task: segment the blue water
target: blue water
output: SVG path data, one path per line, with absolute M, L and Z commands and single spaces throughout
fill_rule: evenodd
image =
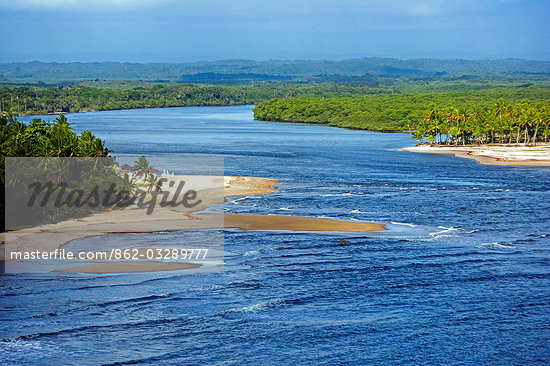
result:
M 225 206 L 227 212 L 297 215 L 386 223 L 390 231 L 367 234 L 323 234 L 227 231 L 225 235 L 226 264 L 224 274 L 53 275 L 0 275 L 0 364 L 101 364 L 124 363 L 164 364 L 392 364 L 546 364 L 550 358 L 550 169 L 546 167 L 513 167 L 481 165 L 472 160 L 450 156 L 407 153 L 395 150 L 413 144 L 407 134 L 383 134 L 319 126 L 253 121 L 250 106 L 109 111 L 68 115 L 76 130 L 91 129 L 118 154 L 225 156 L 225 174 L 276 177 L 284 183 L 278 193 L 229 200 Z M 155 241 L 160 234 L 146 234 L 141 239 Z

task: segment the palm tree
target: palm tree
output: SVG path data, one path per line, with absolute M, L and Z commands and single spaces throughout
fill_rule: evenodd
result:
M 122 183 L 121 190 L 126 191 L 131 195 L 133 196 L 137 193 L 137 189 L 136 180 L 134 176 L 130 177 L 128 173 L 126 172 L 125 172 L 122 178 Z
M 150 172 L 152 168 L 147 158 L 143 155 L 142 155 L 135 161 L 134 170 L 137 177 L 142 177 L 147 178 L 148 174 L 150 174 Z
M 499 98 L 496 103 L 495 106 L 494 115 L 499 118 L 497 119 L 499 120 L 501 125 L 502 125 L 502 118 L 507 115 L 507 114 L 509 107 L 507 103 L 503 98 Z
M 550 131 L 550 108 L 544 108 L 543 111 L 543 121 L 542 121 L 544 126 L 543 133 L 542 131 L 544 138 L 545 142 L 548 142 L 548 138 Z
M 508 126 L 510 133 L 509 139 L 509 143 L 512 143 L 512 135 L 515 130 L 518 130 L 518 143 L 519 141 L 519 132 L 517 122 L 518 114 L 518 110 L 517 106 L 509 106 L 506 114 L 508 118 Z
M 533 116 L 532 123 L 536 125 L 533 137 L 533 144 L 537 145 L 536 144 L 536 139 L 540 124 L 543 123 L 543 110 L 540 108 L 537 109 L 533 111 Z
M 421 121 L 417 124 L 416 129 L 414 135 L 413 134 L 414 139 L 419 140 L 420 140 L 420 143 L 422 143 L 427 131 L 426 123 L 423 121 Z
M 503 132 L 507 132 L 508 136 L 508 143 L 512 143 L 512 137 L 514 129 L 514 123 L 513 118 L 511 118 L 509 113 L 508 112 L 506 116 L 502 121 L 502 128 Z
M 435 104 L 431 103 L 429 108 L 430 108 L 429 114 L 428 115 L 425 120 L 427 124 L 427 131 L 429 134 L 428 140 L 432 142 L 433 143 L 437 134 L 437 123 L 439 119 L 439 113 Z
M 462 133 L 462 131 L 459 125 L 455 124 L 449 128 L 449 135 L 450 133 L 454 142 L 456 146 L 458 143 L 458 135 L 459 137 Z
M 162 180 L 159 180 L 157 176 L 152 173 L 149 173 L 147 177 L 146 182 L 149 183 L 147 193 L 151 193 L 154 189 L 158 192 L 162 190 L 161 185 L 162 187 Z
M 527 144 L 531 141 L 536 144 L 537 138 L 540 140 L 539 134 L 542 133 L 543 139 L 547 140 L 550 133 L 550 104 L 534 106 L 525 100 L 514 106 L 509 106 L 504 99 L 499 99 L 493 108 L 487 109 L 476 108 L 465 112 L 458 111 L 455 107 L 449 106 L 444 114 L 439 112 L 436 106 L 432 103 L 426 117 L 419 123 L 413 137 L 421 142 L 427 135 L 427 141 L 448 144 L 452 142 L 459 144 L 461 140 L 463 145 L 470 143 L 511 143 L 515 132 L 518 144 L 523 135 L 523 142 Z M 445 133 L 445 140 L 442 139 Z
M 525 100 L 523 100 L 519 105 L 520 120 L 519 123 L 521 127 L 525 128 L 524 138 L 524 142 L 526 145 L 529 141 L 529 137 L 528 134 L 529 128 L 531 125 L 530 117 L 531 113 L 531 106 L 529 102 Z

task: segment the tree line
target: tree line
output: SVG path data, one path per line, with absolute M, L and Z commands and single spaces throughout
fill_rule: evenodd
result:
M 354 97 L 343 97 L 325 98 L 307 97 L 275 99 L 255 104 L 254 117 L 259 120 L 287 122 L 300 122 L 322 124 L 347 128 L 389 132 L 410 131 L 416 128 L 418 123 L 423 120 L 431 103 L 441 106 L 453 105 L 460 110 L 479 110 L 492 107 L 496 100 L 503 97 L 513 104 L 525 100 L 534 104 L 550 101 L 550 88 L 540 88 L 532 86 L 525 88 L 496 88 L 484 90 L 471 90 L 463 92 L 444 92 L 417 94 L 383 94 Z
M 253 104 L 257 102 L 277 97 L 282 98 L 296 97 L 305 95 L 322 97 L 349 96 L 393 92 L 390 90 L 366 86 L 351 86 L 332 83 L 314 83 L 306 84 L 292 83 L 286 84 L 269 83 L 255 85 L 233 86 L 222 86 L 195 84 L 164 85 L 160 84 L 148 87 L 139 86 L 131 88 L 125 87 L 102 87 L 76 86 L 40 87 L 32 86 L 0 87 L 0 111 L 15 115 L 66 113 L 86 111 L 149 108 L 220 105 L 224 106 L 231 105 Z
M 526 100 L 516 103 L 510 103 L 501 97 L 491 108 L 483 108 L 475 107 L 467 109 L 461 109 L 451 105 L 444 108 L 432 104 L 424 118 L 415 127 L 413 138 L 421 143 L 426 142 L 440 144 L 463 144 L 514 143 L 536 144 L 537 140 L 548 142 L 550 131 L 550 101 L 534 104 Z

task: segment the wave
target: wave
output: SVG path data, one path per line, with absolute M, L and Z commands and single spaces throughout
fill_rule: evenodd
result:
M 35 340 L 12 339 L 3 341 L 0 345 L 0 349 L 7 354 L 14 352 L 35 352 L 39 351 L 43 349 L 42 342 Z
M 513 248 L 513 246 L 508 245 L 500 243 L 501 242 L 493 242 L 491 243 L 484 243 L 478 246 L 478 248 Z
M 49 312 L 51 313 L 45 313 L 33 315 L 32 314 L 31 318 L 44 318 L 58 315 L 55 313 Z
M 257 289 L 261 287 L 261 285 L 258 281 L 252 280 L 244 280 L 240 281 L 234 281 L 229 283 L 223 284 L 214 285 L 207 287 L 199 288 L 202 290 L 212 291 L 213 290 L 219 290 L 239 288 L 244 289 Z
M 277 209 L 280 211 L 288 211 L 292 209 L 289 207 L 282 207 Z
M 453 237 L 453 235 L 448 235 L 443 234 L 439 235 L 435 235 L 425 241 L 433 241 L 443 238 L 449 237 Z M 431 233 L 430 235 L 432 235 Z
M 457 231 L 462 230 L 462 228 L 454 227 L 450 227 L 438 226 L 438 229 L 443 229 L 443 230 L 435 232 L 429 233 L 430 236 L 441 236 L 441 234 Z
M 346 196 L 350 196 L 357 195 L 351 192 L 346 192 L 346 193 L 328 194 L 319 195 L 322 197 L 333 197 Z
M 245 200 L 248 198 L 251 198 L 248 196 L 243 196 L 245 197 L 241 197 L 234 200 L 231 200 L 230 202 L 237 205 L 239 204 L 238 202 Z
M 131 329 L 135 327 L 153 327 L 164 324 L 169 324 L 177 322 L 181 322 L 184 323 L 189 321 L 188 316 L 181 316 L 173 318 L 164 318 L 147 320 L 135 322 L 115 323 L 100 325 L 89 325 L 71 328 L 62 329 L 54 331 L 33 333 L 2 339 L 0 339 L 0 344 L 9 342 L 25 340 L 23 341 L 34 340 L 38 338 L 52 337 L 57 336 L 84 332 L 86 331 L 111 328 L 112 329 Z
M 131 298 L 112 301 L 100 303 L 97 304 L 97 306 L 104 307 L 113 305 L 130 303 L 148 301 L 161 300 L 172 297 L 173 296 L 170 292 L 165 294 L 157 295 L 153 295 L 141 297 Z
M 416 225 L 414 224 L 409 223 L 395 222 L 391 221 L 393 222 L 390 222 L 391 224 L 396 225 L 402 225 L 412 227 L 416 227 Z
M 234 313 L 253 312 L 259 312 L 268 310 L 277 306 L 289 306 L 302 303 L 305 301 L 302 299 L 293 299 L 291 300 L 279 300 L 263 302 L 244 307 L 238 308 L 234 308 L 219 312 L 218 315 L 222 315 Z
M 275 306 L 275 304 L 270 302 L 266 302 L 264 303 L 260 303 L 252 305 L 247 307 L 237 308 L 230 309 L 222 312 L 222 314 L 226 314 L 240 312 L 257 312 L 267 310 L 270 308 Z

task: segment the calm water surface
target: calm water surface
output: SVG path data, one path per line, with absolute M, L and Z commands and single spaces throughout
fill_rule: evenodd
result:
M 251 106 L 108 111 L 67 115 L 77 131 L 92 129 L 117 154 L 224 156 L 226 175 L 278 177 L 283 183 L 279 193 L 233 198 L 225 205 L 226 212 L 312 216 L 386 223 L 390 231 L 372 234 L 257 232 L 226 231 L 225 237 L 226 261 L 224 274 L 56 275 L 0 275 L 0 364 L 95 364 L 128 363 L 163 364 L 288 364 L 442 363 L 545 364 L 550 358 L 550 169 L 546 167 L 508 167 L 480 165 L 476 161 L 441 155 L 418 154 L 395 151 L 412 143 L 407 134 L 383 134 L 319 126 L 253 121 Z M 178 234 L 119 235 L 116 240 L 176 241 Z

